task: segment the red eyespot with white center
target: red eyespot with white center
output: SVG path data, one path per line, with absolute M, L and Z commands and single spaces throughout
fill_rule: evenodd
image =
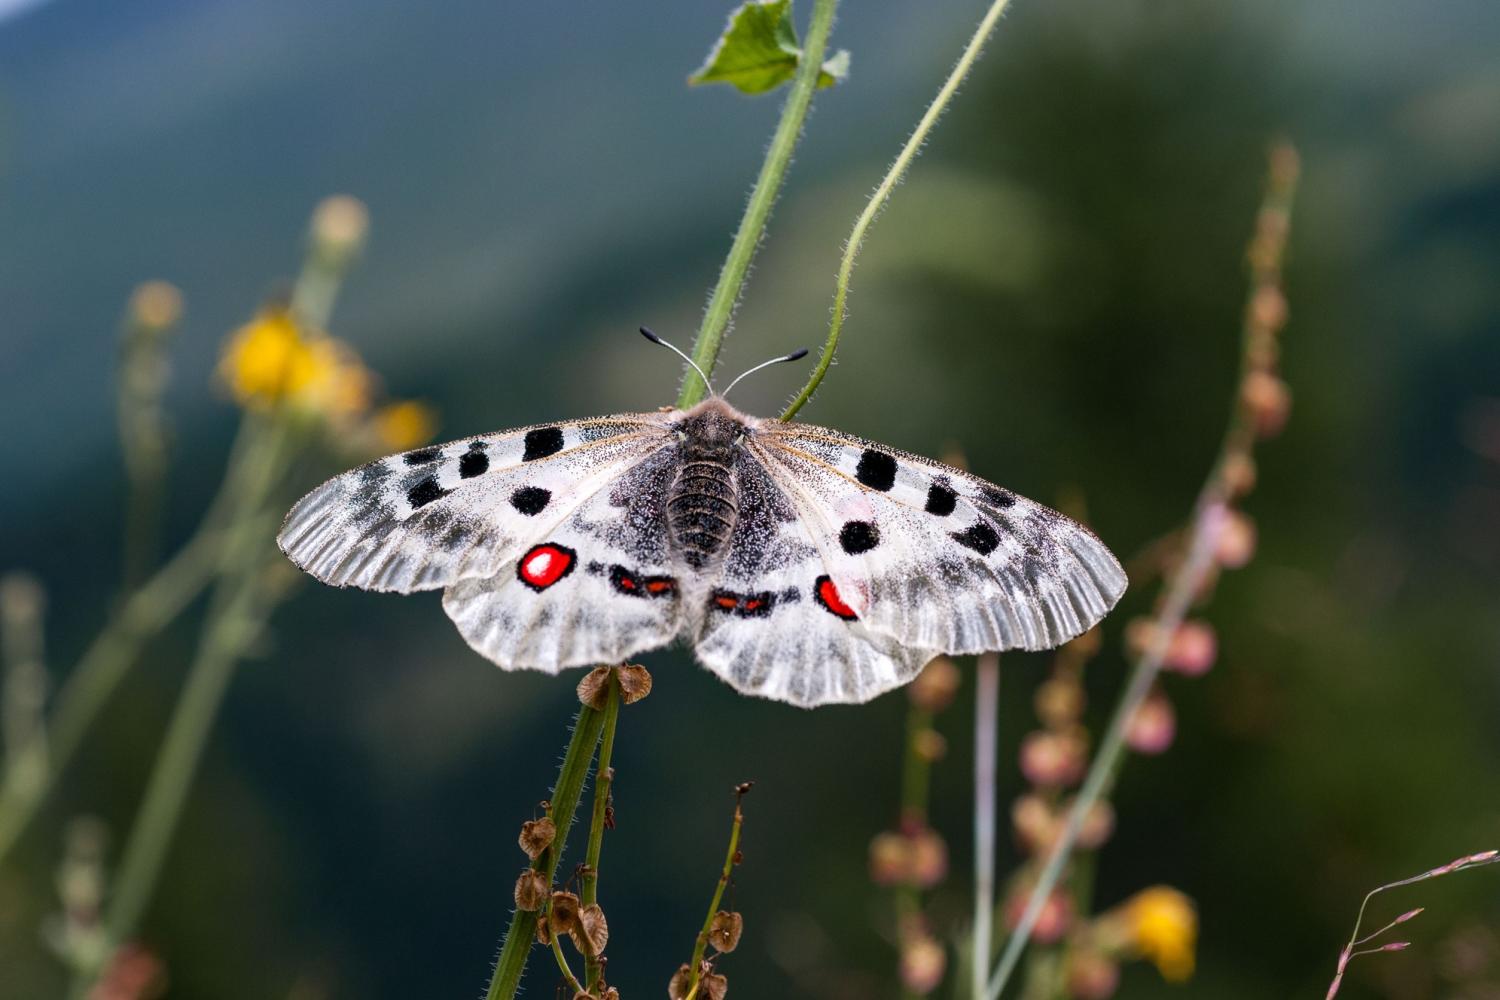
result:
M 523 555 L 518 564 L 517 577 L 529 587 L 537 591 L 543 591 L 569 574 L 577 564 L 576 553 L 566 547 L 552 543 L 546 543 L 536 546 Z
M 814 589 L 817 601 L 828 611 L 843 620 L 856 620 L 859 616 L 842 598 L 836 586 L 828 575 L 824 575 L 817 578 Z

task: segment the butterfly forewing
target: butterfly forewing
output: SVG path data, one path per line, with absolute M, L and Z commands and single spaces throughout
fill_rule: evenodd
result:
M 328 584 L 404 592 L 444 587 L 463 579 L 493 576 L 567 520 L 581 504 L 671 441 L 660 414 L 650 413 L 541 425 L 469 438 L 391 456 L 331 479 L 308 494 L 289 513 L 277 540 L 283 550 L 299 567 Z
M 498 665 L 555 672 L 566 667 L 619 662 L 639 652 L 668 644 L 681 628 L 682 582 L 669 552 L 662 502 L 676 467 L 670 450 L 659 450 L 617 474 L 572 509 L 568 517 L 493 576 L 462 580 L 446 589 L 442 603 L 468 644 Z
M 827 572 L 864 625 L 914 647 L 958 654 L 1010 648 L 1039 649 L 1055 647 L 1091 627 L 1113 606 L 1126 587 L 1126 576 L 1115 558 L 1091 532 L 1062 515 L 959 470 L 829 429 L 763 422 L 753 448 L 783 491 L 800 491 L 821 514 L 826 540 L 822 547 Z

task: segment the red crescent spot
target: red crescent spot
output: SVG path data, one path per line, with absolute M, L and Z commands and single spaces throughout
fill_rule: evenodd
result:
M 842 599 L 837 588 L 831 579 L 827 575 L 818 577 L 815 585 L 816 595 L 819 602 L 830 612 L 843 620 L 856 620 L 858 616 Z
M 714 598 L 719 607 L 726 609 L 732 609 L 736 607 L 738 603 L 737 599 L 730 595 L 721 595 Z
M 618 582 L 619 586 L 625 590 L 634 591 L 637 586 L 633 578 L 626 575 L 620 575 Z
M 534 547 L 523 556 L 518 565 L 518 576 L 522 582 L 539 591 L 546 589 L 568 574 L 574 567 L 576 560 L 575 553 L 564 547 L 550 543 L 546 543 Z
M 660 579 L 655 579 L 647 581 L 646 588 L 651 594 L 658 594 L 665 593 L 671 590 L 673 585 L 670 580 Z

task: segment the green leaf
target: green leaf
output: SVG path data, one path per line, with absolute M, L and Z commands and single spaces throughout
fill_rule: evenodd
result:
M 727 27 L 701 68 L 688 79 L 693 84 L 727 82 L 746 94 L 760 94 L 775 89 L 792 78 L 802 57 L 791 13 L 792 0 L 748 0 L 731 14 Z M 818 80 L 818 87 L 830 86 L 847 76 L 850 56 L 846 50 L 840 50 L 823 64 Z

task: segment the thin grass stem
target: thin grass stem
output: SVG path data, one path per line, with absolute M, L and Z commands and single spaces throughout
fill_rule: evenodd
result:
M 832 363 L 847 313 L 846 302 L 854 264 L 869 229 L 914 160 L 941 116 L 974 65 L 1010 0 L 993 0 L 987 12 L 975 30 L 959 59 L 857 219 L 845 246 L 838 273 L 828 335 L 820 357 L 807 383 L 780 416 L 783 421 L 790 421 L 817 390 Z

